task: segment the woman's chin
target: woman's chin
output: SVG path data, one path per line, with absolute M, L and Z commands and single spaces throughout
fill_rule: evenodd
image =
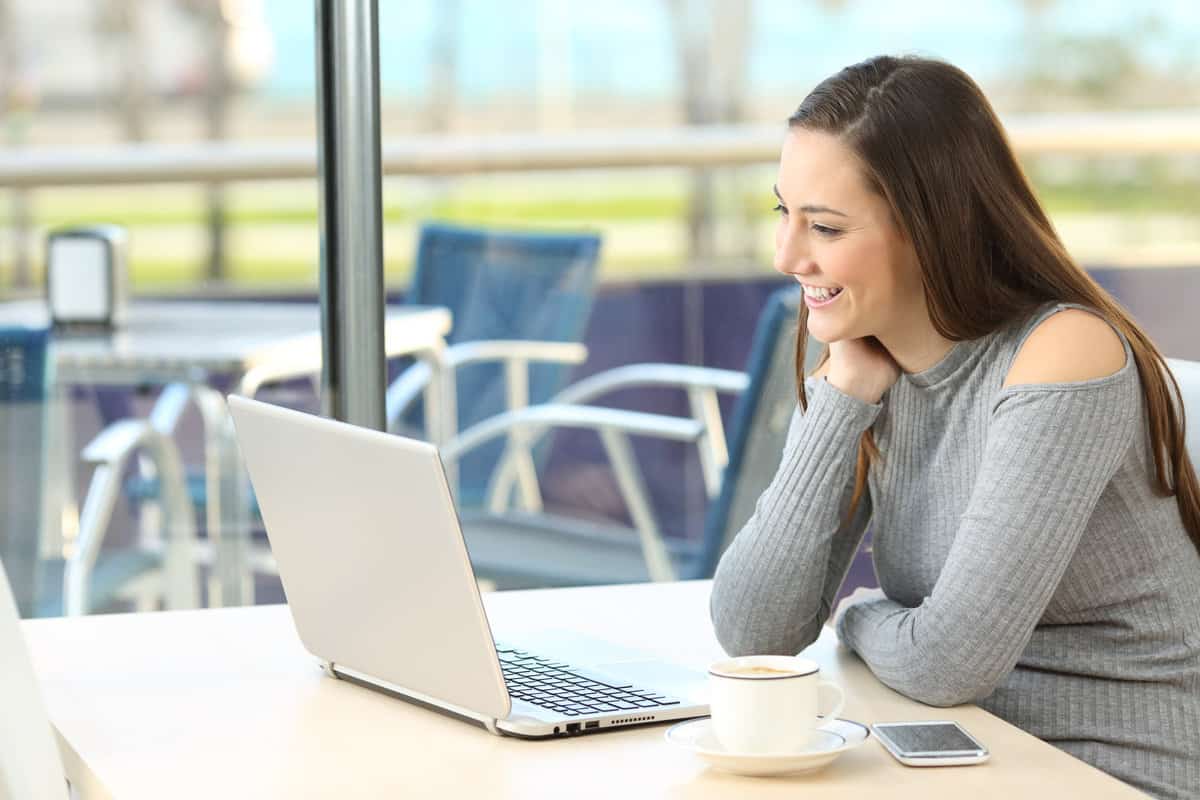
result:
M 808 327 L 807 325 L 808 334 L 817 340 L 825 344 L 837 342 L 849 338 L 842 326 L 837 326 L 825 325 L 818 323 L 816 325 L 810 316 Z

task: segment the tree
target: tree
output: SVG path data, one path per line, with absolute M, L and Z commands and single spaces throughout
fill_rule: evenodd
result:
M 0 119 L 4 119 L 4 140 L 7 147 L 17 148 L 24 144 L 29 122 L 36 99 L 36 93 L 21 50 L 15 11 L 11 0 L 0 0 Z M 32 283 L 32 265 L 30 255 L 30 233 L 33 222 L 29 192 L 22 189 L 15 189 L 10 193 L 11 225 L 13 247 L 12 284 L 16 287 L 29 287 Z
M 146 140 L 147 131 L 146 116 L 148 96 L 146 77 L 148 71 L 144 59 L 145 51 L 143 21 L 144 3 L 139 0 L 109 0 L 98 7 L 97 28 L 102 38 L 109 40 L 117 48 L 120 59 L 120 70 L 115 108 L 119 116 L 125 140 L 138 142 Z
M 229 70 L 229 50 L 230 22 L 226 17 L 221 3 L 210 0 L 179 0 L 179 6 L 196 21 L 205 44 L 205 61 L 203 90 L 200 96 L 204 123 L 205 138 L 211 141 L 223 141 L 228 135 L 229 108 L 234 89 Z M 206 277 L 213 281 L 223 281 L 227 278 L 226 249 L 226 197 L 225 184 L 211 183 L 205 186 L 209 248 L 205 271 Z
M 431 79 L 428 114 L 428 125 L 430 132 L 443 133 L 450 131 L 456 104 L 458 84 L 459 24 L 461 10 L 459 0 L 434 0 L 434 21 L 430 61 Z
M 700 125 L 738 122 L 744 118 L 749 24 L 753 10 L 752 0 L 666 0 L 679 66 L 685 124 Z M 694 264 L 709 265 L 716 257 L 715 232 L 715 182 L 712 169 L 698 168 L 692 174 L 687 220 L 689 261 Z

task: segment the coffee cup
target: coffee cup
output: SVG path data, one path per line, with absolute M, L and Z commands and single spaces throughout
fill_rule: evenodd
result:
M 837 685 L 821 679 L 819 664 L 809 659 L 791 656 L 758 655 L 734 658 L 716 662 L 709 669 L 710 703 L 713 733 L 726 750 L 737 753 L 784 754 L 802 751 L 810 742 L 816 727 L 840 714 L 844 705 L 844 693 Z M 822 692 L 836 698 L 831 708 L 818 717 Z

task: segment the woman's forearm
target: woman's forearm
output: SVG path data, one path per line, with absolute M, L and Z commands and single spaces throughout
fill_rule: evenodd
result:
M 710 610 L 718 639 L 729 654 L 797 652 L 814 641 L 830 611 L 830 605 L 857 548 L 870 515 L 870 500 L 865 492 L 853 520 L 845 522 L 853 487 L 858 446 L 862 435 L 874 421 L 881 408 L 848 396 L 823 381 L 811 380 L 808 412 L 794 416 L 781 464 L 772 482 L 760 497 L 754 513 L 722 557 L 714 579 Z

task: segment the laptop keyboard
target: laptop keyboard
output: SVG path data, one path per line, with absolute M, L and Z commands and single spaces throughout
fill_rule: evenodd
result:
M 584 716 L 602 713 L 616 713 L 624 711 L 637 711 L 679 705 L 680 699 L 642 689 L 609 676 L 602 676 L 520 650 L 497 646 L 497 651 L 506 683 L 512 697 L 570 716 Z

